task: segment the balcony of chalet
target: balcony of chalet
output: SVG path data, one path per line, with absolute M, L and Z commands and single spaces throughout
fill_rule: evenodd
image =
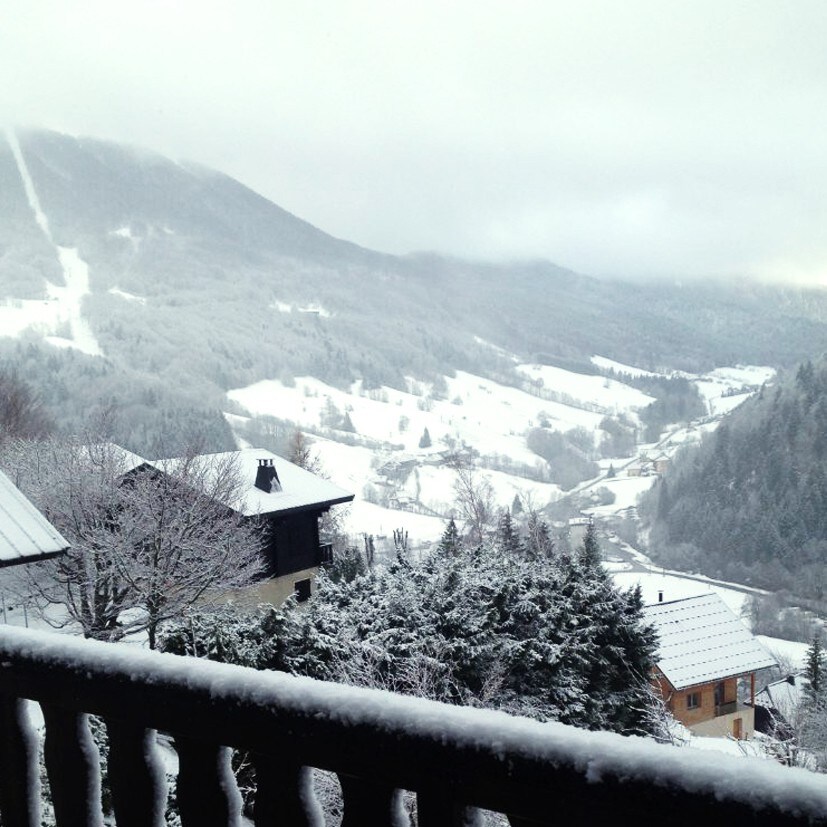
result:
M 0 630 L 0 805 L 3 825 L 39 825 L 38 744 L 30 719 L 29 698 L 41 704 L 45 726 L 45 760 L 58 825 L 102 825 L 98 764 L 85 713 L 103 716 L 110 736 L 109 777 L 117 825 L 163 825 L 166 789 L 156 736 L 159 730 L 172 737 L 178 756 L 177 800 L 183 827 L 241 824 L 239 795 L 229 768 L 229 747 L 251 751 L 256 772 L 255 826 L 324 824 L 313 793 L 310 767 L 338 773 L 343 792 L 345 825 L 400 825 L 407 822 L 400 804 L 402 789 L 416 793 L 419 826 L 472 824 L 473 807 L 506 813 L 511 825 L 690 825 L 720 823 L 763 825 L 827 823 L 827 779 L 765 761 L 680 749 L 646 740 L 540 723 L 492 711 L 453 707 L 420 699 L 145 651 L 129 645 L 103 643 L 3 626 Z

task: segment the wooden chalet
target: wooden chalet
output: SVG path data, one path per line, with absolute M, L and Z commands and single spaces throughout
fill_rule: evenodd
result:
M 0 567 L 4 567 L 35 562 L 64 554 L 69 549 L 69 543 L 46 519 L 12 482 L 4 472 L 0 471 Z
M 231 462 L 236 464 L 242 479 L 242 489 L 236 499 L 222 504 L 247 518 L 266 522 L 264 553 L 266 560 L 266 580 L 237 596 L 245 601 L 280 603 L 295 592 L 301 602 L 310 597 L 319 567 L 332 559 L 332 546 L 320 537 L 319 518 L 333 506 L 353 501 L 355 495 L 267 450 L 247 447 L 237 451 L 205 455 L 195 458 L 219 468 Z M 172 473 L 180 459 L 147 463 L 153 467 L 166 473 Z
M 732 736 L 738 739 L 750 739 L 754 732 L 755 671 L 776 665 L 775 661 L 716 593 L 707 594 L 668 602 L 660 602 L 645 608 L 645 619 L 656 628 L 659 640 L 654 682 L 670 712 L 694 734 L 704 736 Z M 738 700 L 738 679 L 749 680 L 750 704 Z

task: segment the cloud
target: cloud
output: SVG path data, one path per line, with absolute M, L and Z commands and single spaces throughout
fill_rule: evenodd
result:
M 603 274 L 679 276 L 733 274 L 817 280 L 825 275 L 827 200 L 827 19 L 821 1 L 737 3 L 585 2 L 363 2 L 115 3 L 79 1 L 71 4 L 34 0 L 4 16 L 0 32 L 0 121 L 33 124 L 134 143 L 217 167 L 335 235 L 391 252 L 431 249 L 480 257 L 542 256 L 578 270 Z

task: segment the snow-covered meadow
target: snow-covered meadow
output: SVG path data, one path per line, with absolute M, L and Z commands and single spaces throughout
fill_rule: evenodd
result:
M 330 479 L 358 495 L 347 520 L 352 531 L 385 534 L 392 528 L 405 527 L 417 541 L 433 541 L 442 533 L 444 518 L 453 511 L 455 472 L 444 464 L 444 452 L 451 446 L 467 445 L 478 451 L 490 467 L 479 472 L 490 484 L 499 507 L 509 507 L 516 497 L 538 509 L 564 495 L 557 484 L 542 481 L 546 464 L 526 446 L 528 430 L 540 425 L 564 433 L 579 427 L 601 439 L 600 423 L 605 415 L 622 415 L 637 423 L 639 413 L 653 398 L 621 381 L 545 365 L 520 364 L 515 355 L 507 354 L 525 381 L 524 388 L 508 386 L 484 377 L 461 371 L 446 378 L 439 394 L 428 384 L 409 379 L 407 391 L 386 387 L 366 391 L 358 381 L 345 391 L 309 376 L 297 377 L 291 384 L 270 378 L 227 392 L 238 413 L 226 415 L 234 427 L 250 416 L 271 416 L 294 422 L 301 430 L 326 434 L 313 437 L 313 445 Z M 770 368 L 739 366 L 688 378 L 697 384 L 713 418 L 687 428 L 671 428 L 657 445 L 640 447 L 668 455 L 716 426 L 717 418 L 747 397 L 733 392 L 760 384 L 773 376 Z M 615 503 L 590 510 L 597 517 L 608 516 L 635 505 L 638 496 L 652 484 L 654 477 L 630 477 L 625 470 L 635 458 L 601 460 L 601 472 L 592 485 L 610 489 Z M 408 463 L 414 469 L 395 480 L 390 493 L 386 478 L 377 470 L 389 462 Z M 592 361 L 598 366 L 634 376 L 655 374 L 596 355 Z M 353 432 L 345 433 L 329 424 L 345 417 Z M 419 447 L 427 428 L 430 445 Z M 278 306 L 281 312 L 292 311 L 291 305 Z M 615 477 L 606 476 L 610 465 L 615 469 Z M 577 487 L 588 490 L 590 482 Z

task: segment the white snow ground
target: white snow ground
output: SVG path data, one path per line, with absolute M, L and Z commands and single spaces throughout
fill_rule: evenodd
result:
M 528 379 L 537 382 L 539 394 L 552 391 L 557 402 L 459 370 L 454 377 L 446 377 L 447 394 L 436 400 L 429 385 L 409 379 L 408 393 L 387 387 L 365 392 L 358 381 L 345 392 L 311 377 L 297 377 L 291 387 L 277 380 L 265 380 L 229 391 L 227 396 L 252 415 L 269 415 L 293 421 L 303 430 L 317 431 L 333 413 L 348 416 L 358 436 L 378 444 L 369 448 L 315 437 L 313 445 L 332 480 L 356 494 L 357 503 L 366 496 L 378 503 L 390 492 L 376 469 L 390 460 L 410 461 L 418 467 L 393 493 L 422 506 L 426 514 L 414 515 L 397 509 L 353 507 L 349 523 L 354 532 L 384 533 L 387 526 L 416 526 L 417 540 L 432 541 L 440 536 L 444 524 L 426 513 L 451 514 L 455 473 L 440 463 L 440 454 L 450 443 L 470 445 L 488 458 L 497 457 L 501 471 L 479 471 L 491 484 L 499 507 L 511 506 L 515 495 L 539 508 L 563 495 L 557 485 L 529 480 L 521 473 L 508 473 L 507 463 L 541 471 L 546 465 L 526 447 L 526 433 L 543 421 L 562 433 L 580 426 L 600 438 L 599 425 L 606 411 L 637 419 L 637 411 L 652 398 L 620 382 L 546 366 L 522 364 L 517 369 Z M 773 375 L 769 368 L 742 366 L 717 370 L 703 377 L 690 377 L 699 387 L 714 417 L 698 424 L 669 430 L 658 444 L 639 448 L 672 456 L 681 445 L 699 440 L 702 434 L 717 427 L 717 417 L 745 399 L 746 395 L 729 396 L 733 390 L 758 385 Z M 596 517 L 608 516 L 635 505 L 638 497 L 657 477 L 629 477 L 625 469 L 637 459 L 621 458 L 601 461 L 602 473 L 596 480 L 577 487 L 582 492 L 594 487 L 607 487 L 615 496 L 614 504 L 589 509 Z M 594 363 L 633 374 L 649 375 L 644 371 L 595 355 Z M 431 437 L 432 447 L 422 449 L 417 446 L 426 427 Z M 244 421 L 243 416 L 227 415 L 231 426 Z M 610 463 L 617 473 L 613 480 L 605 477 Z M 276 302 L 277 309 L 287 312 L 292 306 Z M 365 529 L 357 523 L 361 518 L 367 521 Z M 336 438 L 349 439 L 344 432 Z

